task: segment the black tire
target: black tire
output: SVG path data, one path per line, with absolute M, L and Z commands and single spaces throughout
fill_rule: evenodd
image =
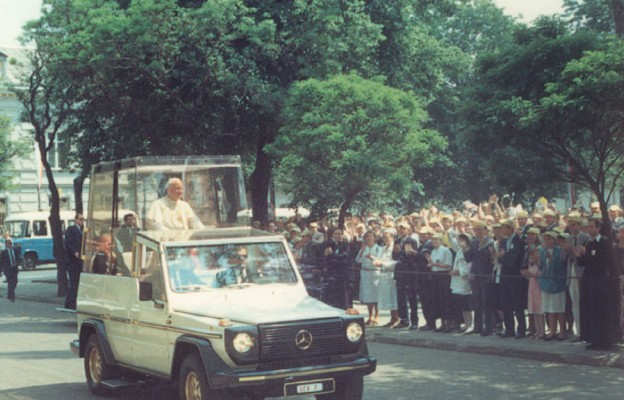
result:
M 315 399 L 322 400 L 361 400 L 363 396 L 363 386 L 364 388 L 363 376 L 358 376 L 356 377 L 337 379 L 336 384 L 335 392 L 330 394 L 321 395 L 317 395 Z
M 33 270 L 36 268 L 37 264 L 37 256 L 33 254 L 26 254 L 23 259 L 22 262 L 22 269 L 28 271 Z
M 110 390 L 106 388 L 102 385 L 102 381 L 119 377 L 119 369 L 106 363 L 97 335 L 93 334 L 89 336 L 85 350 L 84 367 L 86 380 L 91 393 L 97 396 L 105 396 L 110 394 Z
M 188 354 L 181 365 L 178 383 L 179 400 L 224 400 L 228 398 L 225 392 L 212 390 L 209 385 L 201 359 L 195 354 Z

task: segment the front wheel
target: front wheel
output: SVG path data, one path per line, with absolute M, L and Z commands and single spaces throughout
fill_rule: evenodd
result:
M 22 269 L 28 271 L 33 270 L 36 268 L 37 264 L 37 259 L 36 255 L 32 254 L 25 254 L 22 263 Z
M 97 396 L 102 396 L 110 394 L 110 391 L 102 385 L 103 381 L 114 378 L 118 376 L 118 368 L 117 368 L 106 363 L 97 335 L 93 334 L 89 336 L 85 350 L 84 365 L 85 374 L 88 386 L 91 392 Z
M 336 388 L 334 393 L 323 395 L 317 395 L 315 399 L 322 400 L 361 400 L 363 396 L 363 376 L 357 376 L 359 377 L 354 377 L 339 379 L 336 380 Z
M 199 357 L 194 354 L 189 354 L 183 361 L 180 369 L 179 382 L 179 400 L 224 400 L 227 398 L 223 392 L 210 389 L 203 365 Z

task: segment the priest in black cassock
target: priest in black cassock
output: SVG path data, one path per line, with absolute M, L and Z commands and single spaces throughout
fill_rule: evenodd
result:
M 593 350 L 608 350 L 616 341 L 616 326 L 613 303 L 613 288 L 617 282 L 615 277 L 611 277 L 609 271 L 609 241 L 600 234 L 602 221 L 594 218 L 589 221 L 588 230 L 591 240 L 586 244 L 584 252 L 581 256 L 580 261 L 586 267 L 581 284 L 581 297 L 580 302 L 582 322 L 581 333 L 581 339 L 589 343 L 586 349 Z

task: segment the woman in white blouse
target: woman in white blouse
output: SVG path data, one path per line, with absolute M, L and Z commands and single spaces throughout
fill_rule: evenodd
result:
M 392 229 L 384 229 L 382 236 L 384 245 L 380 249 L 379 257 L 373 261 L 373 264 L 380 269 L 380 277 L 378 287 L 378 309 L 390 311 L 391 319 L 384 327 L 391 327 L 399 322 L 397 299 L 397 289 L 393 274 L 396 261 L 392 259 L 392 255 L 394 244 L 394 239 L 396 235 L 396 230 Z
M 356 262 L 361 264 L 360 295 L 360 299 L 362 303 L 366 304 L 368 308 L 369 318 L 366 325 L 370 326 L 374 326 L 378 324 L 378 315 L 379 313 L 377 305 L 378 299 L 378 288 L 380 276 L 380 268 L 374 265 L 373 260 L 379 257 L 381 248 L 376 243 L 376 239 L 372 231 L 368 231 L 364 235 L 362 246 L 356 257 Z

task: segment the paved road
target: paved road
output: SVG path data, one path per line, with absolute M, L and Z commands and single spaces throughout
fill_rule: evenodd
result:
M 549 363 L 500 357 L 406 347 L 372 343 L 369 350 L 379 359 L 378 371 L 366 379 L 365 400 L 389 399 L 398 400 L 431 399 L 621 399 L 624 388 L 624 377 L 621 370 Z M 74 358 L 68 348 L 68 342 L 76 336 L 73 315 L 56 312 L 51 304 L 29 301 L 8 302 L 5 297 L 0 299 L 0 400 L 38 400 L 93 399 L 85 385 L 81 359 Z M 173 391 L 160 389 L 127 390 L 117 397 L 123 399 L 174 399 Z M 29 279 L 24 279 L 25 286 Z

